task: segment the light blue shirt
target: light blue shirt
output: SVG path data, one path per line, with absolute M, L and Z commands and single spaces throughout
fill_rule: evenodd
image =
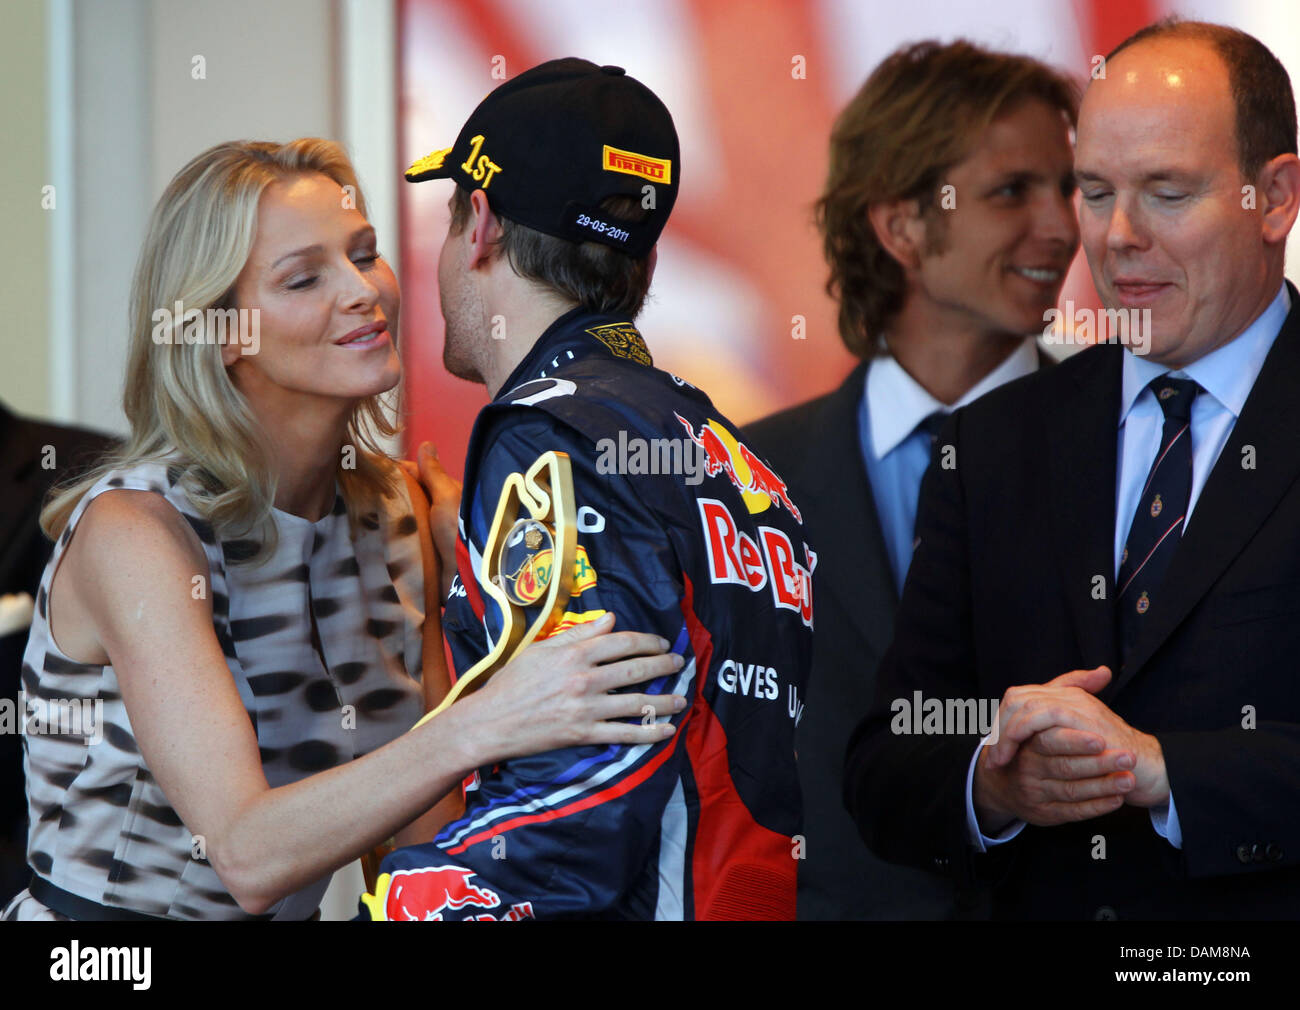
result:
M 1194 380 L 1202 387 L 1191 407 L 1192 483 L 1184 531 L 1189 523 L 1200 494 L 1229 437 L 1266 358 L 1290 310 L 1290 295 L 1284 282 L 1275 299 L 1239 336 L 1181 369 L 1172 372 L 1157 363 L 1129 352 L 1124 353 L 1118 439 L 1114 547 L 1115 572 L 1118 576 L 1124 545 L 1145 481 L 1162 445 L 1164 413 L 1148 385 L 1154 379 L 1165 374 Z M 967 822 L 969 835 L 978 850 L 1010 840 L 1025 826 L 1023 821 L 1011 825 L 994 839 L 980 833 L 973 805 L 973 774 L 980 750 L 988 741 L 987 737 L 976 749 L 967 777 Z M 1150 809 L 1153 827 L 1175 847 L 1182 848 L 1181 831 L 1171 791 L 1168 805 Z
M 859 412 L 860 445 L 895 582 L 900 593 L 913 553 L 914 529 L 920 485 L 931 458 L 930 436 L 924 431 L 915 431 L 918 424 L 935 411 L 949 413 L 969 403 L 1002 384 L 1036 371 L 1039 362 L 1035 342 L 1028 339 L 951 406 L 942 403 L 931 395 L 890 356 L 876 357 L 867 369 Z

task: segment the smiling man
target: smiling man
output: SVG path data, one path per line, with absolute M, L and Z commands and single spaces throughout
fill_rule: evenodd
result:
M 1078 242 L 1069 130 L 1077 114 L 1077 88 L 1056 71 L 1026 56 L 991 52 L 965 42 L 924 42 L 897 50 L 876 69 L 842 113 L 832 135 L 829 179 L 817 208 L 845 345 L 863 360 L 837 391 L 755 423 L 748 432 L 786 478 L 827 545 L 815 578 L 822 609 L 815 635 L 810 702 L 797 734 L 807 850 L 800 864 L 799 918 L 934 919 L 980 915 L 978 896 L 959 898 L 947 881 L 930 874 L 885 865 L 865 848 L 842 802 L 842 767 L 849 736 L 870 705 L 876 666 L 888 642 L 899 594 L 911 557 L 917 497 L 936 425 L 951 411 L 1046 362 L 1031 339 L 1056 301 Z
M 845 798 L 869 844 L 885 858 L 948 868 L 960 880 L 991 876 L 996 916 L 1019 918 L 1294 918 L 1300 904 L 1300 701 L 1293 666 L 1300 640 L 1300 313 L 1296 290 L 1283 280 L 1284 246 L 1300 205 L 1294 97 L 1285 69 L 1259 40 L 1233 29 L 1193 22 L 1163 22 L 1137 33 L 1107 57 L 1105 78 L 1092 81 L 1081 106 L 1076 157 L 1082 239 L 1096 285 L 1108 308 L 1151 309 L 1150 352 L 1142 358 L 1116 343 L 1089 349 L 1057 368 L 1001 389 L 956 415 L 940 435 L 956 465 L 929 471 L 918 511 L 919 542 L 872 714 L 856 732 L 847 763 Z M 894 734 L 890 728 L 890 700 L 917 691 L 934 698 L 1001 698 L 996 739 Z

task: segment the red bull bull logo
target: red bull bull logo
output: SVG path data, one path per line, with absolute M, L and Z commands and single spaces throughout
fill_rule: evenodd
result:
M 789 496 L 787 486 L 772 469 L 767 466 L 742 443 L 738 443 L 740 453 L 750 473 L 748 490 L 766 494 L 774 505 L 784 505 L 794 519 L 801 523 L 801 515 Z
M 703 471 L 709 478 L 725 474 L 732 484 L 740 491 L 751 514 L 759 513 L 770 506 L 785 507 L 793 518 L 802 525 L 801 513 L 791 499 L 785 482 L 753 452 L 721 424 L 711 419 L 705 421 L 697 432 L 692 424 L 679 414 L 675 414 L 694 444 L 698 446 L 703 456 Z
M 500 897 L 495 891 L 471 882 L 477 873 L 469 868 L 450 865 L 398 870 L 391 874 L 382 874 L 377 882 L 375 895 L 365 894 L 361 900 L 370 911 L 372 920 L 391 921 L 444 921 L 450 912 L 470 910 L 470 914 L 449 916 L 453 918 L 490 921 L 514 921 L 534 917 L 531 902 L 515 904 L 500 918 L 489 911 L 502 905 Z M 473 909 L 483 909 L 484 913 L 474 914 Z

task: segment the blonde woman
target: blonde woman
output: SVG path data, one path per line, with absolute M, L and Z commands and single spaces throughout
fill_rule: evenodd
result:
M 398 384 L 398 285 L 380 254 L 352 168 L 337 144 L 306 138 L 289 144 L 228 143 L 200 154 L 173 179 L 153 213 L 134 282 L 125 406 L 132 434 L 116 460 L 52 498 L 41 518 L 57 545 L 43 579 L 23 669 L 28 698 L 103 713 L 94 733 L 26 736 L 32 885 L 7 906 L 3 919 L 310 918 L 334 870 L 405 828 L 398 841 L 425 839 L 456 807 L 454 787 L 468 771 L 499 760 L 577 743 L 658 741 L 672 727 L 624 722 L 650 704 L 661 715 L 681 709 L 680 697 L 607 692 L 673 672 L 681 663 L 656 636 L 611 632 L 609 621 L 532 646 L 482 690 L 410 733 L 424 706 L 419 683 L 425 603 L 424 502 L 413 504 L 400 468 L 379 450 L 372 432 L 391 433 L 378 397 Z M 430 649 L 429 676 L 445 679 Z

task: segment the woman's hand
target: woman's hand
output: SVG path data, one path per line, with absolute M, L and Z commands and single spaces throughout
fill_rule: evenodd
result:
M 685 698 L 679 695 L 648 695 L 637 693 L 608 693 L 615 689 L 676 673 L 683 665 L 683 656 L 667 651 L 669 643 L 656 635 L 631 632 L 612 633 L 613 613 L 532 645 L 494 675 L 485 687 L 457 703 L 447 713 L 474 720 L 462 729 L 483 753 L 475 758 L 475 766 L 560 748 L 591 744 L 655 744 L 674 735 L 672 723 L 657 723 L 652 717 L 675 714 L 685 707 Z M 638 717 L 639 723 L 612 721 Z
M 441 584 L 441 599 L 447 599 L 457 567 L 455 548 L 458 535 L 458 518 L 463 484 L 447 474 L 432 443 L 423 442 L 418 449 L 416 462 L 402 460 L 401 464 L 420 482 L 431 502 L 429 517 L 430 530 L 440 564 Z

